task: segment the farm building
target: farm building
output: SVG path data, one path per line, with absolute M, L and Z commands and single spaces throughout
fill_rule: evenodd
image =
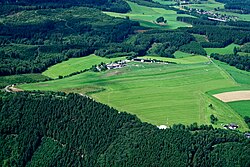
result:
M 245 133 L 245 136 L 250 139 L 250 133 Z
M 224 125 L 224 128 L 234 130 L 240 127 L 238 125 L 234 123 L 230 123 L 229 125 Z
M 167 129 L 167 126 L 165 125 L 156 126 L 160 129 Z
M 121 68 L 126 66 L 126 62 L 128 61 L 120 61 L 116 63 L 113 63 L 107 64 L 107 69 L 114 69 Z
M 135 58 L 131 60 L 134 60 L 132 61 L 141 62 L 152 63 L 156 62 L 154 60 L 144 59 L 139 58 Z

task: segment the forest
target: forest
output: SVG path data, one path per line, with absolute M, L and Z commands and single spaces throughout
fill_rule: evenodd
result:
M 228 55 L 211 54 L 211 57 L 217 60 L 219 60 L 237 68 L 243 70 L 250 71 L 250 56 L 240 56 L 236 54 Z
M 237 10 L 239 12 L 237 13 L 249 14 L 250 12 L 250 0 L 215 0 L 218 2 L 225 3 L 224 8 L 225 6 L 225 9 Z
M 64 15 L 65 20 L 61 21 L 54 21 L 47 19 L 41 20 L 41 22 L 36 24 L 17 23 L 13 21 L 0 25 L 0 45 L 3 49 L 0 48 L 0 75 L 8 75 L 30 73 L 40 73 L 46 70 L 50 66 L 73 57 L 80 57 L 92 54 L 95 50 L 103 47 L 111 43 L 118 43 L 123 41 L 128 35 L 133 33 L 134 29 L 140 24 L 136 22 L 119 18 L 115 19 L 102 13 L 97 10 L 89 8 L 78 8 L 74 11 L 82 13 L 82 18 L 70 18 L 71 13 Z M 46 17 L 57 17 L 47 13 L 53 12 L 49 9 L 36 12 L 40 15 L 46 15 Z M 55 15 L 60 15 L 69 10 L 60 9 L 56 12 Z M 7 47 L 11 47 L 11 50 L 5 51 Z M 91 18 L 96 15 L 95 19 Z
M 13 0 L 0 0 L 1 10 L 2 8 L 1 13 L 6 13 L 4 14 L 15 11 L 14 12 L 20 11 L 24 9 L 32 10 L 37 9 L 42 9 L 46 8 L 46 9 L 50 8 L 54 9 L 55 8 L 68 8 L 74 6 L 82 6 L 96 8 L 98 9 L 111 11 L 116 12 L 125 13 L 131 10 L 129 6 L 125 1 L 121 0 L 111 0 L 113 1 L 107 0 L 100 0 L 96 1 L 90 0 L 59 0 L 61 1 L 55 0 L 17 0 L 19 1 Z
M 215 129 L 211 126 L 203 125 L 199 126 L 195 123 L 189 126 L 180 125 L 176 125 L 164 130 L 159 129 L 154 125 L 141 122 L 136 116 L 128 114 L 124 112 L 119 113 L 118 111 L 103 104 L 95 102 L 91 99 L 75 94 L 71 94 L 47 92 L 25 92 L 15 94 L 1 93 L 0 104 L 0 134 L 0 144 L 1 148 L 0 157 L 0 164 L 4 166 L 139 166 L 236 166 L 246 167 L 250 165 L 250 142 L 241 132 L 218 129 Z

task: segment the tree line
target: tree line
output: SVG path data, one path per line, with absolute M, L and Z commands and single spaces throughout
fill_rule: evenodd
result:
M 215 1 L 220 2 L 226 4 L 224 5 L 225 9 L 228 9 L 233 10 L 239 13 L 245 14 L 249 14 L 250 12 L 250 0 L 217 0 Z
M 224 55 L 216 54 L 211 54 L 211 58 L 212 57 L 217 60 L 219 60 L 228 64 L 231 66 L 234 66 L 239 69 L 242 70 L 250 71 L 250 56 L 242 56 L 235 54 L 230 54 L 232 55 L 228 54 Z
M 10 11 L 14 11 L 16 12 L 25 9 L 30 9 L 34 10 L 41 9 L 46 9 L 51 8 L 49 9 L 62 8 L 68 8 L 74 6 L 82 6 L 100 9 L 100 10 L 104 10 L 122 13 L 126 13 L 132 9 L 130 7 L 125 1 L 121 0 L 111 0 L 113 1 L 107 0 L 100 0 L 96 1 L 92 0 L 18 0 L 20 1 L 12 0 L 0 0 L 0 5 L 7 5 L 12 9 L 6 8 L 1 8 L 5 10 L 1 11 L 2 14 L 10 13 Z

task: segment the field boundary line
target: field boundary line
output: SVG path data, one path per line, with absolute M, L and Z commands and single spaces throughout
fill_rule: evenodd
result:
M 227 71 L 218 65 L 210 58 L 209 57 L 210 60 L 215 66 L 216 67 L 226 74 L 229 78 L 231 78 L 234 83 L 238 86 L 239 86 L 241 85 L 237 82 L 236 81 Z

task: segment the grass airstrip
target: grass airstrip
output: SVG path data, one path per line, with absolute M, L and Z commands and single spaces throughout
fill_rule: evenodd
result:
M 125 111 L 137 115 L 143 121 L 152 123 L 158 125 L 172 125 L 176 123 L 190 124 L 196 122 L 199 124 L 210 124 L 210 115 L 213 114 L 220 120 L 215 127 L 222 127 L 221 124 L 235 122 L 240 125 L 242 130 L 246 130 L 247 126 L 244 122 L 241 116 L 236 113 L 231 107 L 214 98 L 205 92 L 217 89 L 237 87 L 237 83 L 223 70 L 213 63 L 209 63 L 209 58 L 198 56 L 193 56 L 177 59 L 163 58 L 152 56 L 146 58 L 158 58 L 167 61 L 175 62 L 178 64 L 163 64 L 151 63 L 153 64 L 130 62 L 126 68 L 110 70 L 103 72 L 87 72 L 67 78 L 44 82 L 21 85 L 19 87 L 26 90 L 46 90 L 72 92 L 86 94 L 98 101 L 109 105 L 121 111 Z M 213 104 L 214 108 L 208 108 L 209 104 Z
M 138 21 L 141 25 L 142 26 L 153 28 L 166 29 L 175 29 L 179 27 L 189 27 L 192 25 L 182 22 L 176 21 L 176 17 L 179 16 L 186 16 L 191 17 L 193 16 L 182 14 L 177 14 L 176 11 L 172 10 L 168 10 L 161 8 L 155 8 L 138 5 L 138 4 L 131 2 L 127 1 L 130 6 L 132 10 L 130 13 L 123 14 L 119 13 L 111 12 L 103 12 L 111 16 L 116 17 L 120 17 L 124 18 L 127 16 L 132 20 Z M 154 23 L 155 20 L 159 17 L 163 16 L 167 21 L 167 24 L 165 25 L 159 25 Z

